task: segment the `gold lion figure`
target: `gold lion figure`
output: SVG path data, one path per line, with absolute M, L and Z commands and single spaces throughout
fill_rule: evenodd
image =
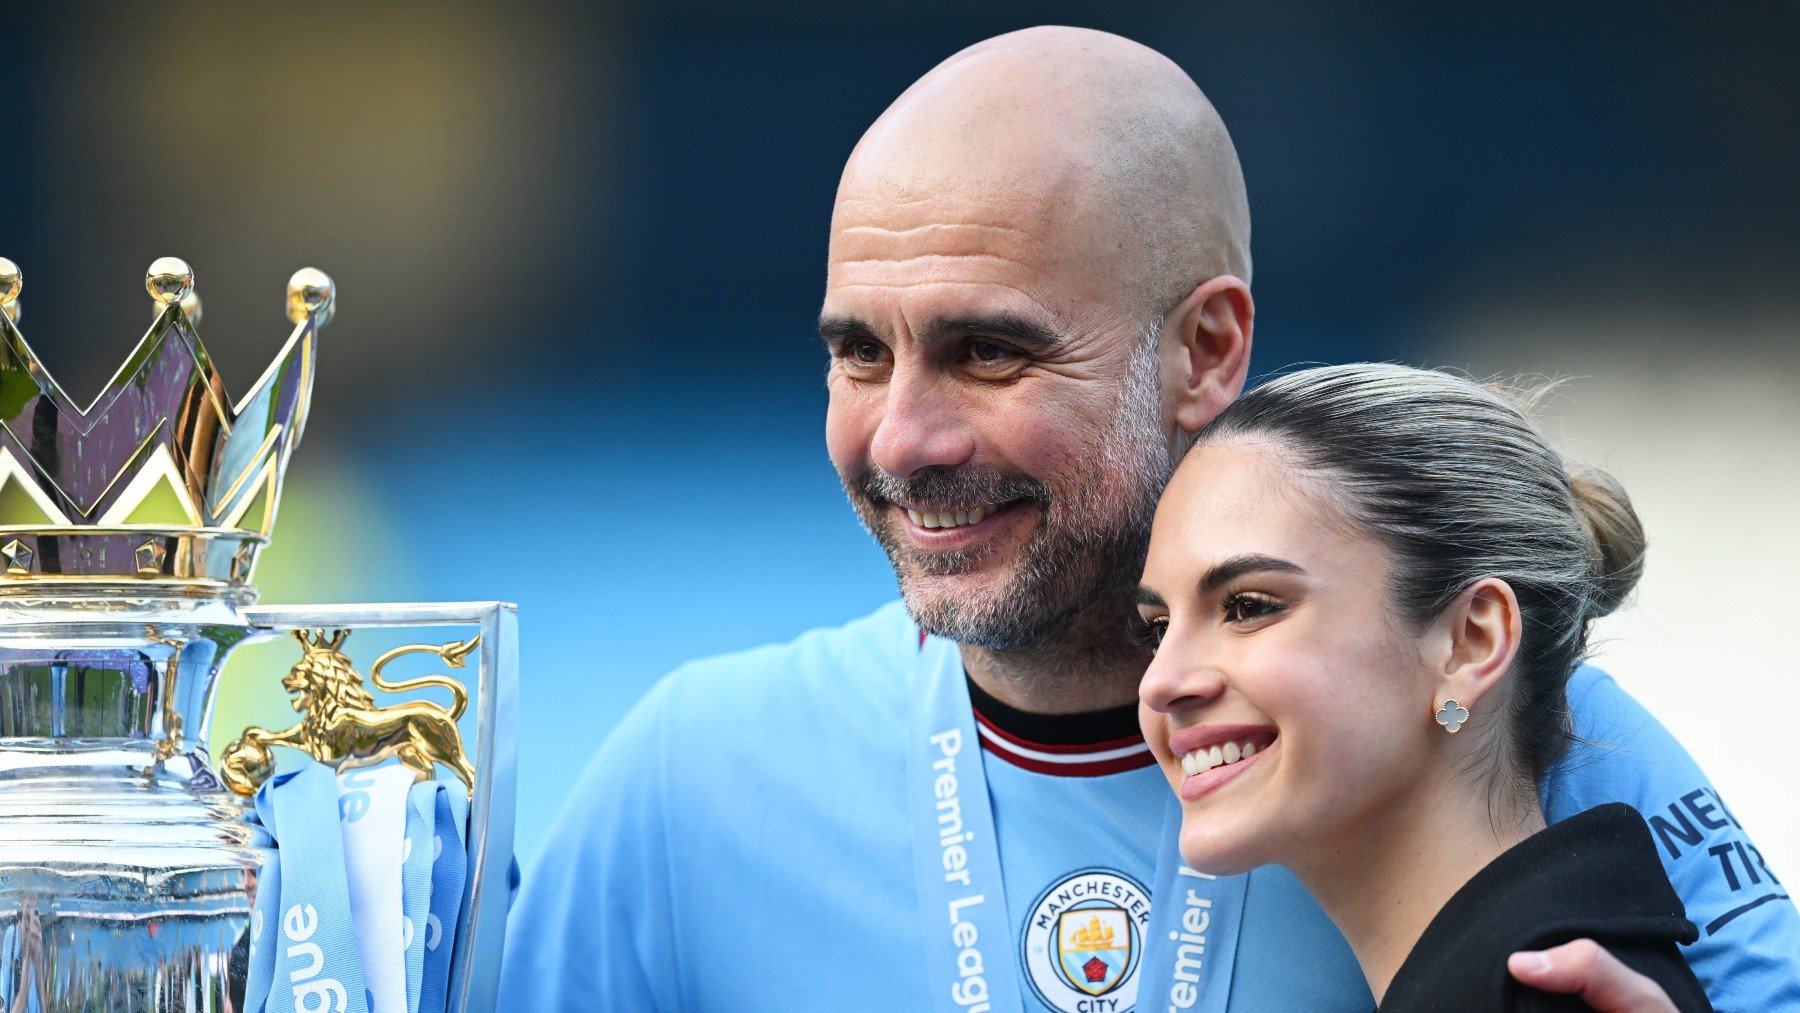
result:
M 282 680 L 283 687 L 295 695 L 290 706 L 303 716 L 298 724 L 277 733 L 253 726 L 228 745 L 221 756 L 220 775 L 229 790 L 248 797 L 276 770 L 271 746 L 279 745 L 299 749 L 339 770 L 376 765 L 393 756 L 416 773 L 420 781 L 433 777 L 438 762 L 450 767 L 473 793 L 474 770 L 464 752 L 456 722 L 467 708 L 467 690 L 456 680 L 444 675 L 429 675 L 391 684 L 381 676 L 384 665 L 405 654 L 431 652 L 452 668 L 461 668 L 481 637 L 440 645 L 410 645 L 385 652 L 372 666 L 370 676 L 376 687 L 392 694 L 435 685 L 450 690 L 454 700 L 449 710 L 427 700 L 410 700 L 379 708 L 347 656 L 340 649 L 350 631 L 338 630 L 329 637 L 322 630 L 312 636 L 297 630 L 292 634 L 304 646 L 304 656 Z

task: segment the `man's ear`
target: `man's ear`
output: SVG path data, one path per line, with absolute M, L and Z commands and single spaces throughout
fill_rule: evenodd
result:
M 1520 646 L 1522 627 L 1518 600 L 1512 588 L 1504 581 L 1490 576 L 1477 581 L 1464 590 L 1433 625 L 1430 660 L 1438 673 L 1434 707 L 1451 698 L 1474 714 L 1490 716 L 1496 705 L 1484 708 L 1479 705 L 1507 674 Z
M 1159 344 L 1163 393 L 1170 420 L 1191 435 L 1220 413 L 1241 392 L 1247 377 L 1251 349 L 1254 306 L 1247 284 L 1234 276 L 1224 275 L 1206 280 L 1195 287 L 1166 317 Z

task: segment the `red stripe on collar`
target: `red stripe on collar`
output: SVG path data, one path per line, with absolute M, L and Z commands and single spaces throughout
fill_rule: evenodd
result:
M 1036 773 L 1080 777 L 1101 776 L 1144 768 L 1155 764 L 1155 758 L 1141 735 L 1098 743 L 1075 746 L 1034 743 L 1000 729 L 976 710 L 977 729 L 984 749 L 1014 765 Z

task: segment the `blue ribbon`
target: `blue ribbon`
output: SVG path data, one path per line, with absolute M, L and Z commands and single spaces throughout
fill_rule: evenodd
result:
M 247 997 L 259 997 L 264 1004 L 247 1006 L 277 1013 L 367 1013 L 368 1005 L 351 913 L 343 840 L 337 819 L 338 793 L 334 770 L 311 762 L 296 772 L 270 779 L 256 795 L 256 816 L 277 844 L 274 863 L 265 863 L 263 875 L 276 870 L 267 886 L 260 879 L 257 912 L 262 914 L 260 953 L 253 941 Z M 264 899 L 278 897 L 276 911 L 266 909 Z
M 432 782 L 413 785 L 408 794 L 402 868 L 402 897 L 407 1009 L 415 1011 L 420 1009 L 424 956 L 430 904 L 435 808 L 431 798 L 437 787 Z
M 368 1013 L 373 1001 L 366 987 L 356 933 L 341 818 L 345 818 L 335 772 L 323 764 L 309 763 L 298 771 L 276 775 L 258 791 L 250 821 L 262 858 L 252 922 L 245 1009 L 257 1013 Z M 446 1009 L 450 964 L 466 876 L 466 795 L 457 787 L 429 781 L 407 787 L 404 837 L 391 842 L 400 849 L 402 926 L 407 1009 L 441 1013 Z
M 922 648 L 907 751 L 909 806 L 913 818 L 915 866 L 934 1005 L 941 1011 L 1022 1011 L 1018 970 L 1011 957 L 1012 944 L 996 837 L 978 736 L 955 645 L 932 637 Z
M 415 839 L 408 867 L 408 879 L 413 875 L 411 861 L 428 858 L 429 886 L 428 907 L 422 924 L 415 919 L 413 940 L 422 961 L 422 979 L 418 1001 L 414 1008 L 423 1013 L 440 1013 L 446 1009 L 450 970 L 467 871 L 466 836 L 468 797 L 457 785 L 429 782 L 414 786 L 408 805 L 418 822 L 409 817 L 409 836 L 415 826 L 431 828 L 429 836 Z M 413 918 L 409 892 L 408 916 Z
M 275 956 L 279 948 L 275 943 L 280 915 L 281 862 L 275 839 L 276 817 L 270 794 L 276 784 L 291 778 L 293 774 L 281 774 L 266 782 L 257 793 L 250 819 L 254 844 L 260 853 L 255 901 L 252 913 L 245 1005 L 246 1010 L 259 1013 L 265 1009 L 274 971 Z
M 921 646 L 908 729 L 907 783 L 913 828 L 915 868 L 933 1006 L 942 1013 L 1022 1013 L 1024 1006 L 981 747 L 957 645 L 933 636 Z M 1221 1012 L 1228 999 L 1248 876 L 1209 878 L 1183 866 L 1178 849 L 1180 806 L 1171 792 L 1165 813 L 1146 948 L 1132 1009 Z
M 1148 937 L 1138 1006 L 1145 1010 L 1166 1009 L 1174 1013 L 1224 1013 L 1228 1003 L 1248 876 L 1210 877 L 1188 867 L 1179 858 L 1178 841 L 1181 817 L 1179 805 L 1172 802 L 1164 818 L 1163 839 L 1152 889 L 1152 926 Z

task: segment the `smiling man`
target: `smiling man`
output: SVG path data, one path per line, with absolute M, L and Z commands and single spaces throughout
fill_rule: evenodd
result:
M 509 1008 L 536 1010 L 979 1010 L 1123 1013 L 1134 1009 L 1367 1010 L 1373 1002 L 1345 942 L 1293 879 L 1275 868 L 1215 881 L 1182 869 L 1172 843 L 1177 811 L 1136 724 L 1136 687 L 1150 656 L 1126 635 L 1155 499 L 1191 435 L 1243 389 L 1252 337 L 1248 210 L 1236 155 L 1220 119 L 1185 73 L 1154 51 L 1111 35 L 1071 29 L 1035 29 L 993 39 L 953 56 L 904 93 L 866 133 L 846 165 L 834 213 L 821 332 L 831 356 L 826 442 L 853 507 L 890 556 L 905 602 L 783 645 L 690 664 L 662 681 L 607 739 L 558 822 L 513 914 L 503 991 Z M 1728 1004 L 1768 1008 L 1795 997 L 1796 913 L 1772 879 L 1724 878 L 1715 855 L 1745 841 L 1724 818 L 1677 831 L 1666 859 L 1696 921 L 1713 927 L 1689 958 Z M 1576 708 L 1584 732 L 1618 747 L 1585 755 L 1544 788 L 1551 819 L 1614 798 L 1685 820 L 1684 800 L 1717 798 L 1679 746 L 1604 676 L 1588 670 Z M 1587 981 L 1629 988 L 1630 978 L 1600 974 Z

